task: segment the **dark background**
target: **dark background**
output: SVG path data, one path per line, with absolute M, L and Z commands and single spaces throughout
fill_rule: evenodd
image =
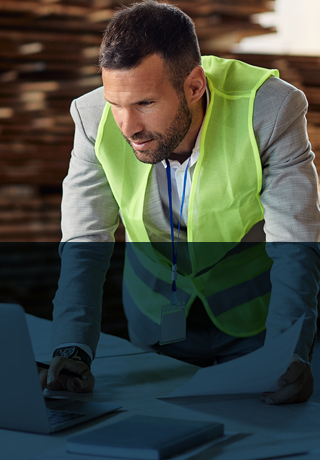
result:
M 47 319 L 52 319 L 52 300 L 57 289 L 60 269 L 60 258 L 58 252 L 58 243 L 0 243 L 0 303 L 17 303 L 23 306 L 28 313 Z M 102 331 L 128 339 L 125 315 L 122 306 L 122 276 L 125 244 L 121 242 L 116 242 L 109 270 L 107 274 L 104 289 L 102 317 Z

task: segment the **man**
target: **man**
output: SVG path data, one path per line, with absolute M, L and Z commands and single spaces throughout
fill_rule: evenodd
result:
M 203 366 L 234 359 L 258 348 L 267 340 L 272 340 L 291 325 L 304 313 L 305 319 L 300 339 L 288 371 L 279 378 L 280 391 L 261 397 L 269 404 L 305 401 L 312 395 L 313 381 L 310 366 L 316 328 L 316 300 L 320 277 L 319 239 L 320 217 L 316 175 L 305 126 L 306 101 L 303 94 L 277 77 L 277 71 L 253 67 L 237 61 L 208 57 L 201 58 L 193 24 L 187 16 L 173 6 L 147 1 L 121 10 L 111 20 L 104 35 L 100 55 L 103 86 L 73 102 L 71 112 L 76 124 L 75 142 L 68 175 L 64 182 L 62 212 L 61 277 L 54 303 L 53 340 L 54 357 L 49 370 L 40 373 L 43 386 L 89 392 L 95 384 L 89 368 L 99 339 L 102 288 L 111 255 L 120 211 L 129 244 L 125 261 L 123 298 L 131 340 L 136 345 Z M 63 368 L 88 375 L 88 381 L 67 378 L 59 374 Z

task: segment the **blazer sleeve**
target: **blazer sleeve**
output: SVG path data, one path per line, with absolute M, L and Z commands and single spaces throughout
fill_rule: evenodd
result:
M 119 210 L 102 167 L 95 154 L 94 146 L 99 123 L 104 105 L 102 89 L 98 89 L 74 101 L 71 106 L 71 113 L 75 123 L 74 147 L 71 156 L 68 174 L 63 183 L 62 216 L 62 230 L 63 234 L 59 249 L 61 260 L 61 269 L 58 289 L 53 302 L 52 350 L 65 343 L 74 343 L 89 346 L 94 357 L 99 338 L 101 326 L 101 315 L 103 287 L 114 245 L 114 233 L 119 223 Z
M 88 105 L 81 98 L 72 102 L 71 109 L 71 114 L 75 123 L 74 147 L 71 154 L 71 158 L 67 177 L 63 180 L 62 215 L 62 241 L 93 242 L 114 242 L 114 233 L 119 223 L 119 208 L 114 198 L 103 169 L 95 154 L 95 143 L 99 122 L 102 114 L 103 106 L 99 105 Z
M 306 123 L 307 101 L 303 93 L 280 79 L 273 77 L 268 80 L 257 93 L 254 111 L 254 128 L 260 152 L 263 175 L 263 185 L 261 193 L 261 202 L 264 208 L 266 242 L 266 251 L 273 261 L 271 272 L 272 291 L 266 326 L 267 330 L 266 341 L 272 340 L 289 327 L 304 313 L 305 319 L 301 334 L 295 352 L 306 361 L 310 361 L 316 331 L 317 309 L 317 295 L 319 291 L 320 279 L 320 218 L 318 184 L 318 179 L 314 162 L 314 157 L 307 134 Z

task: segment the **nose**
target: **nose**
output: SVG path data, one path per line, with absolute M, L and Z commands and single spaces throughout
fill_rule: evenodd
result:
M 121 111 L 121 113 L 117 117 L 116 121 L 121 131 L 125 137 L 130 138 L 135 134 L 143 130 L 144 126 L 140 119 L 139 115 L 133 110 L 126 109 Z

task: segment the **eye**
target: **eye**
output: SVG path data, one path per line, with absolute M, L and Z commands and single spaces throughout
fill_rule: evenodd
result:
M 137 104 L 140 106 L 148 106 L 154 103 L 154 101 L 142 101 Z

